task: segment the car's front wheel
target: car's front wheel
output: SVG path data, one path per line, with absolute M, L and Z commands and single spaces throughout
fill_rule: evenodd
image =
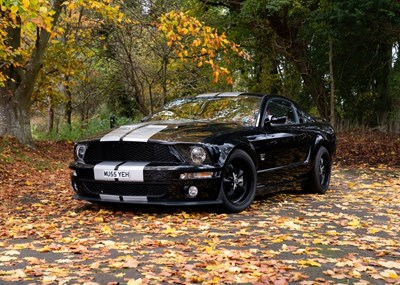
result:
M 251 203 L 254 199 L 256 192 L 256 170 L 254 162 L 246 152 L 242 150 L 235 150 L 226 162 L 222 175 L 221 195 L 222 195 L 224 209 L 230 212 L 239 212 L 245 210 Z
M 313 166 L 306 181 L 302 184 L 302 190 L 305 192 L 323 194 L 327 191 L 329 186 L 331 174 L 331 159 L 330 155 L 328 151 L 325 147 L 321 146 L 318 151 L 315 157 Z

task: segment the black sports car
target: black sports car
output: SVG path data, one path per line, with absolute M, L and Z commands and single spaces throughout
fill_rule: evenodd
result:
M 291 100 L 278 96 L 240 92 L 202 94 L 195 97 L 178 99 L 166 105 L 164 109 L 144 122 L 120 127 L 95 139 L 80 141 L 74 147 L 75 161 L 70 164 L 72 184 L 76 194 L 73 198 L 95 202 L 107 202 L 162 205 L 186 205 L 221 204 L 228 212 L 238 212 L 247 208 L 253 200 L 257 191 L 270 190 L 276 185 L 287 182 L 301 182 L 302 190 L 315 193 L 325 193 L 329 186 L 332 162 L 336 147 L 335 132 L 328 123 L 316 120 L 303 111 Z

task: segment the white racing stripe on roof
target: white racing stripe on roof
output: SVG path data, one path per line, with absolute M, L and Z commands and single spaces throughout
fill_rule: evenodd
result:
M 196 96 L 197 98 L 208 97 L 214 97 L 218 95 L 219 94 L 221 93 L 203 93 L 205 94 L 200 94 Z
M 123 138 L 123 141 L 142 142 L 147 142 L 151 137 L 169 126 L 165 125 L 146 125 L 131 132 Z
M 233 92 L 226 92 L 210 93 L 206 93 L 197 95 L 196 98 L 201 98 L 218 97 L 234 97 L 238 96 L 242 94 L 244 94 L 247 92 L 240 92 L 237 91 Z
M 218 94 L 217 98 L 218 97 L 227 97 L 238 96 L 242 94 L 244 94 L 244 92 L 226 92 Z
M 134 130 L 139 128 L 144 125 L 143 123 L 141 124 L 131 125 L 127 125 L 119 127 L 119 128 L 112 131 L 101 138 L 100 141 L 104 142 L 105 141 L 119 141 L 119 140 L 130 132 Z

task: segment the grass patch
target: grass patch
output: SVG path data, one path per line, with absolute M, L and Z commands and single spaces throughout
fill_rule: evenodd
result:
M 98 133 L 104 132 L 110 129 L 110 122 L 109 118 L 101 117 L 99 118 L 95 118 L 83 123 L 76 121 L 72 122 L 72 126 L 65 123 L 59 125 L 57 130 L 53 130 L 53 131 L 49 133 L 46 131 L 44 126 L 38 125 L 32 125 L 32 135 L 35 141 L 76 141 L 86 137 L 90 137 Z M 117 126 L 134 123 L 131 119 L 122 117 L 117 119 Z

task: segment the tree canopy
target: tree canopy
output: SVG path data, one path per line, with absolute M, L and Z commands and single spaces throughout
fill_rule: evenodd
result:
M 73 129 L 75 120 L 82 129 L 90 119 L 114 115 L 134 119 L 155 112 L 170 99 L 203 92 L 241 90 L 281 94 L 298 101 L 314 115 L 329 119 L 340 127 L 356 126 L 379 127 L 389 131 L 400 131 L 400 107 L 398 50 L 400 30 L 400 2 L 391 0 L 341 0 L 337 1 L 323 0 L 314 1 L 298 0 L 166 0 L 132 1 L 98 0 L 50 1 L 0 0 L 0 136 L 11 135 L 28 144 L 32 143 L 32 120 L 46 126 L 48 132 L 57 131 L 61 121 Z

